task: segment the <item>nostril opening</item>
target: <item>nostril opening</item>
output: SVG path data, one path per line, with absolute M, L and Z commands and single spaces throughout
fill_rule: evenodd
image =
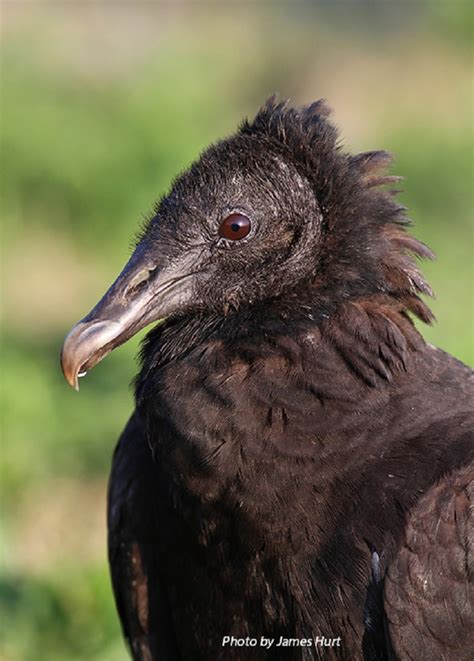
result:
M 152 279 L 154 274 L 156 271 L 156 266 L 147 267 L 139 271 L 132 279 L 128 285 L 125 291 L 125 296 L 135 295 L 146 288 L 149 283 Z

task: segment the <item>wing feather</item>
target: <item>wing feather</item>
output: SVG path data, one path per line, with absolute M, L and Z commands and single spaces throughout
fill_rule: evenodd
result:
M 173 661 L 179 658 L 166 591 L 160 572 L 159 559 L 159 524 L 156 520 L 156 478 L 152 453 L 141 430 L 137 416 L 133 415 L 128 423 L 120 439 L 114 454 L 108 497 L 108 526 L 109 560 L 113 589 L 124 635 L 128 642 L 133 658 L 137 661 Z
M 389 634 L 396 658 L 420 661 L 445 660 L 467 661 L 474 658 L 474 588 L 472 579 L 474 563 L 474 465 L 470 464 L 447 475 L 425 493 L 409 517 L 402 546 L 388 568 L 385 580 L 384 602 Z

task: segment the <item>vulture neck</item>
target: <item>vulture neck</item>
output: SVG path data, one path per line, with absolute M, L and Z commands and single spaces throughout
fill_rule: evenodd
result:
M 283 379 L 291 366 L 292 370 L 313 369 L 312 380 L 322 381 L 322 370 L 331 370 L 334 382 L 339 377 L 346 378 L 347 374 L 369 386 L 375 387 L 382 381 L 391 382 L 396 373 L 409 370 L 410 356 L 424 345 L 421 335 L 417 332 L 402 303 L 395 298 L 381 294 L 361 296 L 343 302 L 311 303 L 293 291 L 287 297 L 265 302 L 250 309 L 243 309 L 226 316 L 215 313 L 203 313 L 188 317 L 177 318 L 152 330 L 144 341 L 141 353 L 142 368 L 135 382 L 137 403 L 141 404 L 161 391 L 163 373 L 185 371 L 190 365 L 198 364 L 204 378 L 216 371 L 232 371 L 237 363 L 249 370 L 260 369 L 266 360 L 281 360 Z M 343 360 L 338 371 L 333 368 Z

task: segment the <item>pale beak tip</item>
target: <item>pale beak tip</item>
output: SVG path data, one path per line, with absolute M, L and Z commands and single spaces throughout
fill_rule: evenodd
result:
M 66 363 L 64 353 L 64 347 L 60 357 L 60 362 L 64 378 L 67 382 L 73 389 L 77 391 L 79 390 L 78 375 L 77 371 L 70 365 Z
M 78 376 L 74 373 L 68 373 L 64 372 L 64 375 L 67 382 L 74 390 L 79 391 L 79 383 Z

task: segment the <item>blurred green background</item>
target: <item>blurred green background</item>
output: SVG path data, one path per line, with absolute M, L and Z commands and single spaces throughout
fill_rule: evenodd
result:
M 131 240 L 141 220 L 180 169 L 188 165 L 209 142 L 230 133 L 245 115 L 251 115 L 274 90 L 300 104 L 325 96 L 335 110 L 334 117 L 350 150 L 388 149 L 396 154 L 395 172 L 407 176 L 403 198 L 415 223 L 414 233 L 434 249 L 439 261 L 423 265 L 438 298 L 431 304 L 439 322 L 423 332 L 428 339 L 468 363 L 473 363 L 472 262 L 472 30 L 471 1 L 354 2 L 341 3 L 186 4 L 2 3 L 1 110 L 3 325 L 2 348 L 2 575 L 0 581 L 1 660 L 126 660 L 111 593 L 106 562 L 105 517 L 106 480 L 114 444 L 132 408 L 131 382 L 139 337 L 113 354 L 84 381 L 79 395 L 66 385 L 59 370 L 58 355 L 64 334 L 96 301 L 130 254 Z

